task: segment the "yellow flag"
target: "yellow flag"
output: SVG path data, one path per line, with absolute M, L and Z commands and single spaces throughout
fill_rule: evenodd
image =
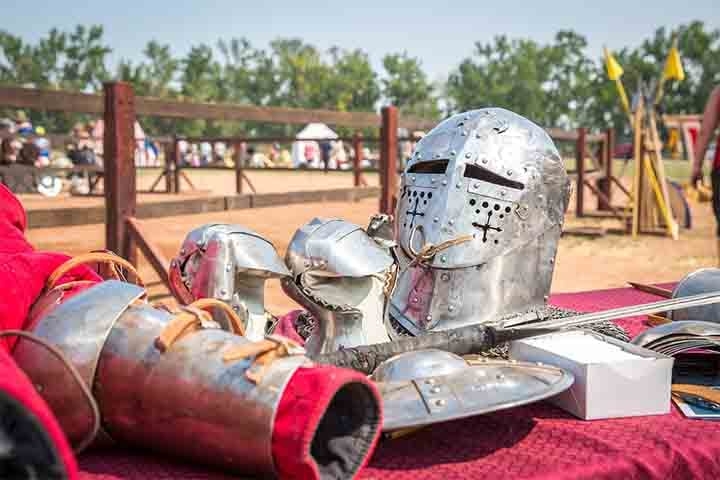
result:
M 669 79 L 681 81 L 685 78 L 685 74 L 677 47 L 673 45 L 670 50 L 666 61 L 663 74 L 665 79 Z
M 604 47 L 604 52 L 607 72 L 609 79 L 615 81 L 619 80 L 622 75 L 623 75 L 624 71 L 620 65 L 610 52 Z

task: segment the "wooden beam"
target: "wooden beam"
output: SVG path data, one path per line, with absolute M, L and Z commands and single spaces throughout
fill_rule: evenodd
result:
M 144 219 L 198 214 L 303 203 L 338 202 L 350 202 L 368 198 L 377 198 L 381 192 L 379 187 L 371 186 L 362 188 L 349 187 L 337 189 L 258 194 L 254 195 L 241 195 L 198 198 L 142 203 L 137 205 L 135 218 Z M 72 226 L 104 223 L 106 216 L 105 206 L 88 207 L 32 209 L 27 211 L 28 228 L 47 228 L 63 226 Z
M 363 150 L 362 135 L 360 132 L 356 132 L 353 138 L 353 148 L 354 152 L 353 163 L 353 184 L 355 187 L 359 187 L 363 185 L 362 178 L 361 165 L 363 158 Z
M 109 82 L 104 85 L 105 95 L 104 122 L 104 152 L 106 228 L 106 248 L 119 254 L 135 265 L 137 261 L 136 250 L 127 228 L 126 218 L 136 216 L 136 172 L 134 162 L 135 143 L 134 138 L 135 107 L 132 86 L 123 82 Z
M 585 173 L 585 155 L 586 141 L 585 143 L 586 131 L 583 127 L 577 129 L 576 150 L 576 166 L 577 178 L 576 182 L 577 187 L 576 196 L 576 217 L 583 217 L 584 201 Z
M 382 118 L 380 152 L 380 169 L 381 191 L 380 204 L 379 208 L 381 213 L 392 214 L 394 209 L 394 200 L 397 188 L 397 168 L 398 146 L 397 136 L 398 120 L 397 108 L 393 106 L 387 106 L 382 108 L 381 114 Z
M 168 274 L 170 264 L 159 248 L 151 242 L 149 240 L 142 230 L 142 225 L 135 217 L 128 217 L 126 220 L 130 234 L 148 262 L 149 262 L 165 286 L 170 290 L 169 278 Z
M 149 97 L 135 97 L 137 115 L 171 118 L 199 118 L 232 121 L 250 121 L 289 124 L 303 124 L 317 122 L 357 128 L 378 127 L 381 122 L 380 118 L 375 112 L 344 112 L 329 110 L 312 110 L 277 107 L 262 107 L 247 105 L 204 103 L 162 99 Z M 0 106 L 41 110 L 100 114 L 104 111 L 103 95 L 81 93 L 57 90 L 49 90 L 15 87 L 0 87 Z M 439 122 L 408 115 L 401 118 L 400 123 L 404 128 L 425 130 L 433 127 Z
M 104 103 L 102 95 L 79 93 L 66 91 L 33 89 L 17 87 L 0 87 L 0 106 L 17 108 L 82 113 L 102 114 L 104 110 Z

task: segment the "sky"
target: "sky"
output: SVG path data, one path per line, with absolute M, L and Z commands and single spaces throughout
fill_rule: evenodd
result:
M 266 47 L 271 40 L 280 37 L 298 37 L 324 50 L 333 46 L 349 49 L 365 49 L 378 71 L 384 54 L 404 51 L 419 58 L 433 81 L 440 81 L 465 58 L 473 53 L 475 41 L 487 42 L 500 34 L 548 42 L 559 29 L 572 29 L 588 38 L 590 54 L 600 56 L 603 44 L 612 49 L 637 45 L 661 26 L 673 27 L 694 20 L 701 20 L 713 28 L 720 28 L 720 0 L 518 0 L 502 1 L 474 0 L 428 1 L 389 0 L 301 1 L 295 0 L 220 0 L 212 1 L 152 0 L 92 1 L 0 0 L 0 28 L 34 42 L 53 27 L 68 30 L 78 23 L 104 25 L 106 41 L 114 51 L 110 59 L 113 68 L 120 58 L 138 60 L 147 41 L 154 39 L 171 45 L 174 54 L 183 56 L 193 44 L 206 43 L 214 45 L 219 38 L 247 37 L 255 47 Z

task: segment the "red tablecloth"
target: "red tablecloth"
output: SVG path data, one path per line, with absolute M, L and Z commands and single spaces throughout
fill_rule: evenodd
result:
M 581 421 L 548 404 L 538 404 L 437 425 L 402 438 L 381 442 L 369 465 L 359 476 L 364 479 L 439 479 L 443 480 L 497 478 L 538 479 L 569 479 L 720 478 L 720 423 L 685 419 L 675 408 L 669 415 L 595 421 Z M 123 452 L 89 453 L 80 457 L 83 480 L 135 479 L 223 479 L 231 477 L 148 454 Z M 555 305 L 582 311 L 592 311 L 658 300 L 653 296 L 629 289 L 615 289 L 575 294 L 555 294 L 551 300 Z M 644 329 L 643 318 L 631 318 L 619 322 L 632 336 Z

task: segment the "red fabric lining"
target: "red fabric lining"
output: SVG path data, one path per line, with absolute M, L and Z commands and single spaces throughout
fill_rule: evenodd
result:
M 25 374 L 18 368 L 14 361 L 4 349 L 0 347 L 0 392 L 14 398 L 24 406 L 39 422 L 44 428 L 53 443 L 58 454 L 65 467 L 69 480 L 78 479 L 78 470 L 75 457 L 59 425 L 47 405 L 36 392 L 32 384 Z
M 363 375 L 355 371 L 326 366 L 319 366 L 312 368 L 300 368 L 293 376 L 286 389 L 280 402 L 276 416 L 272 442 L 272 450 L 279 478 L 307 479 L 311 480 L 320 478 L 318 468 L 310 453 L 311 443 L 319 424 L 331 401 L 340 388 L 351 382 L 363 383 L 369 387 L 380 405 L 379 394 L 373 384 Z M 360 468 L 366 464 L 379 439 L 380 429 L 378 429 L 367 452 L 357 452 L 358 456 L 364 455 Z

